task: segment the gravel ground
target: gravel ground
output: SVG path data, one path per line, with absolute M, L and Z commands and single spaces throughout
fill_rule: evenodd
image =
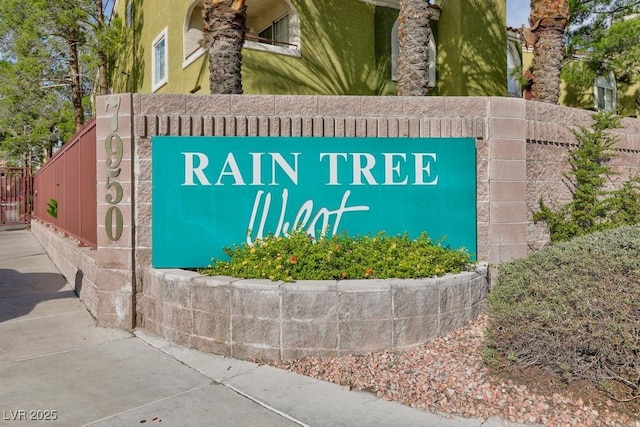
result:
M 507 379 L 500 380 L 492 376 L 482 361 L 483 332 L 486 326 L 486 316 L 481 316 L 467 326 L 429 343 L 399 352 L 375 352 L 364 355 L 329 358 L 307 358 L 290 361 L 261 361 L 272 366 L 316 378 L 344 385 L 345 387 L 369 391 L 386 400 L 394 400 L 418 409 L 485 419 L 495 416 L 514 422 L 550 426 L 625 426 L 640 427 L 640 418 L 615 412 L 613 402 L 604 400 L 604 405 L 592 406 L 579 397 L 569 397 L 555 392 L 548 395 L 536 394 L 526 386 Z

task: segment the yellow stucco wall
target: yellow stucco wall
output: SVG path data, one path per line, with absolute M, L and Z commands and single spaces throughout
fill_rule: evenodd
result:
M 438 94 L 452 94 L 466 96 L 507 96 L 506 21 L 506 0 L 489 1 L 483 0 L 441 0 L 442 11 L 438 25 Z
M 561 93 L 559 103 L 566 106 L 590 110 L 596 110 L 595 102 L 594 85 L 567 84 L 566 82 L 561 82 Z M 640 105 L 637 104 L 640 102 L 640 83 L 631 84 L 618 82 L 617 87 L 618 114 L 625 116 L 640 117 Z M 529 49 L 523 49 L 523 70 L 527 69 L 531 66 L 533 59 L 533 52 Z
M 376 94 L 375 45 L 372 40 L 374 32 L 374 6 L 358 1 L 339 2 L 335 0 L 316 2 L 293 0 L 291 2 L 305 18 L 301 23 L 301 43 L 299 56 L 290 56 L 244 48 L 243 53 L 243 85 L 245 93 L 252 94 L 268 93 L 277 94 L 293 93 L 304 94 Z M 178 0 L 163 0 L 163 13 L 159 13 L 157 3 L 140 0 L 133 0 L 135 7 L 135 16 L 128 30 L 132 35 L 129 40 L 132 46 L 125 49 L 127 58 L 120 60 L 117 66 L 114 85 L 117 89 L 139 92 L 152 92 L 152 67 L 151 54 L 153 40 L 166 29 L 169 56 L 167 84 L 158 89 L 155 93 L 208 93 L 208 58 L 204 51 L 188 63 L 184 61 L 183 30 L 190 3 Z M 118 5 L 118 14 L 124 18 L 126 2 L 121 0 Z M 332 14 L 332 19 L 324 22 L 329 25 L 317 25 L 323 18 Z
M 388 58 L 390 39 L 389 27 L 394 23 L 394 8 L 381 8 L 362 0 L 280 0 L 290 2 L 300 17 L 300 41 L 298 55 L 294 56 L 245 48 L 243 52 L 243 87 L 246 94 L 395 95 L 395 85 L 390 79 Z M 432 95 L 506 96 L 506 0 L 440 0 L 442 11 L 435 27 L 438 52 L 438 84 Z M 128 40 L 122 48 L 122 57 L 118 59 L 114 75 L 114 87 L 116 91 L 152 93 L 152 41 L 166 29 L 169 56 L 167 84 L 157 89 L 155 93 L 209 93 L 208 59 L 204 51 L 185 60 L 183 34 L 190 8 L 200 1 L 163 0 L 161 9 L 155 1 L 131 0 L 134 12 L 127 29 Z M 117 12 L 125 21 L 127 0 L 118 0 Z M 263 22 L 254 19 L 252 26 L 258 32 L 268 19 Z

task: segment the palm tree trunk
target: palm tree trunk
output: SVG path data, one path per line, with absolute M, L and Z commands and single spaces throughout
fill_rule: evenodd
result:
M 530 17 L 531 31 L 534 41 L 532 72 L 532 86 L 531 91 L 532 99 L 549 103 L 557 104 L 560 96 L 560 79 L 561 63 L 564 55 L 563 38 L 565 30 L 569 17 L 569 9 L 567 0 L 531 0 L 531 13 Z
M 429 0 L 401 0 L 400 5 L 398 35 L 399 41 L 398 76 L 397 91 L 399 96 L 423 96 L 428 93 L 429 59 L 429 51 L 428 46 L 431 33 L 430 21 L 431 15 Z
M 560 93 L 560 76 L 561 62 L 563 58 L 563 43 L 562 41 L 564 32 L 557 29 L 547 29 L 539 32 L 533 49 L 534 57 L 532 68 L 532 72 L 533 76 L 531 89 L 532 99 L 544 102 L 558 104 Z
M 204 23 L 203 27 L 204 45 L 209 51 L 210 93 L 215 94 L 243 94 L 241 73 L 242 61 L 242 51 L 245 35 L 246 9 L 245 0 L 204 0 L 203 17 Z

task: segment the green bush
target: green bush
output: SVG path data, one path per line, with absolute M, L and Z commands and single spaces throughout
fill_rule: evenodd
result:
M 560 374 L 567 380 L 582 378 L 589 379 L 618 398 L 637 397 L 640 393 L 640 226 L 629 226 L 582 236 L 566 242 L 552 244 L 528 256 L 500 265 L 497 279 L 489 295 L 487 335 L 488 339 L 486 355 L 492 355 L 491 365 L 495 365 L 498 356 L 500 363 L 515 363 L 520 366 L 536 365 Z
M 46 211 L 51 217 L 56 218 L 57 218 L 58 214 L 58 204 L 56 200 L 52 198 L 51 198 L 47 204 Z
M 638 188 L 640 181 L 636 176 L 624 183 L 620 189 L 606 192 L 605 187 L 609 178 L 614 172 L 607 164 L 611 158 L 615 156 L 614 145 L 617 140 L 609 131 L 621 127 L 618 117 L 603 112 L 592 115 L 594 122 L 590 129 L 580 125 L 573 133 L 578 141 L 578 145 L 571 153 L 569 161 L 571 169 L 565 176 L 571 186 L 572 200 L 556 209 L 550 208 L 541 197 L 539 202 L 540 210 L 533 215 L 534 222 L 544 221 L 549 229 L 551 241 L 565 241 L 577 236 L 626 225 L 640 224 L 640 192 Z
M 350 237 L 345 234 L 341 234 L 319 239 L 315 241 L 303 231 L 294 231 L 287 237 L 277 237 L 269 236 L 251 246 L 244 244 L 224 249 L 230 260 L 226 261 L 214 259 L 211 267 L 202 270 L 202 274 L 231 276 L 241 278 L 262 278 L 276 281 L 348 279 L 385 278 L 414 278 L 438 276 L 462 271 L 468 268 L 471 256 L 464 250 L 454 250 L 445 248 L 429 239 L 425 233 L 416 239 L 411 239 L 406 235 L 390 236 L 380 233 L 374 236 Z

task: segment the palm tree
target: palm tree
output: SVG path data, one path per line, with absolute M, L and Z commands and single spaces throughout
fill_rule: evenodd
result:
M 399 48 L 397 93 L 401 96 L 424 96 L 428 93 L 429 51 L 428 45 L 432 30 L 430 26 L 431 13 L 429 0 L 401 0 L 400 5 L 398 34 Z
M 209 52 L 210 90 L 211 94 L 239 94 L 243 93 L 242 86 L 241 70 L 242 64 L 242 51 L 245 35 L 246 9 L 245 0 L 203 0 L 203 46 L 207 48 Z
M 529 39 L 534 47 L 533 51 L 534 55 L 532 67 L 532 86 L 531 91 L 532 99 L 557 105 L 560 93 L 560 70 L 564 52 L 563 45 L 563 38 L 569 18 L 569 5 L 567 0 L 531 0 L 530 20 Z

